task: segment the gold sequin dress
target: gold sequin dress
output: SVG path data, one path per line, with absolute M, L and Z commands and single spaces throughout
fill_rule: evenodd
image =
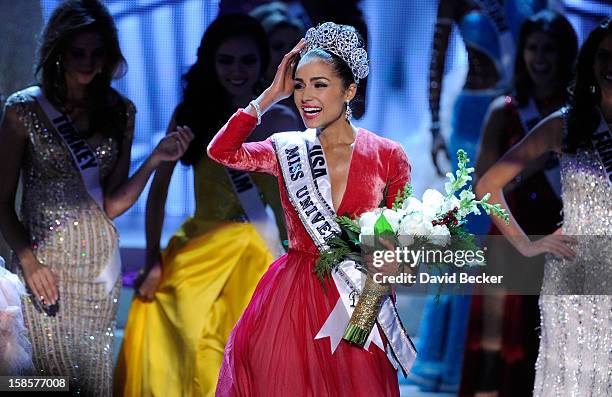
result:
M 577 239 L 579 243 L 575 246 L 576 258 L 572 260 L 547 257 L 541 296 L 539 301 L 541 312 L 541 338 L 539 354 L 536 364 L 536 376 L 533 396 L 539 397 L 595 397 L 612 396 L 612 201 L 612 184 L 608 181 L 602 163 L 593 149 L 580 149 L 574 154 L 563 154 L 560 159 L 564 221 L 563 233 Z
M 56 316 L 49 316 L 38 308 L 36 300 L 26 297 L 23 303 L 25 319 L 33 349 L 33 359 L 38 375 L 53 375 L 70 376 L 70 393 L 91 396 L 111 396 L 114 331 L 121 281 L 119 277 L 111 292 L 107 293 L 104 283 L 94 282 L 106 266 L 119 243 L 118 234 L 112 222 L 89 195 L 68 149 L 50 123 L 34 98 L 23 92 L 17 92 L 7 99 L 7 107 L 13 107 L 28 138 L 21 170 L 23 193 L 20 219 L 27 232 L 34 254 L 41 263 L 48 267 L 59 276 L 59 309 Z M 119 142 L 113 138 L 105 138 L 93 148 L 98 160 L 102 180 L 109 174 L 117 162 Z M 126 138 L 131 139 L 135 109 L 129 102 Z M 14 258 L 15 265 L 19 262 Z

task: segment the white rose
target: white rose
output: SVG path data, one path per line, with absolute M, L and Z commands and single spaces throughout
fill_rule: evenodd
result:
M 373 230 L 374 226 L 383 210 L 378 208 L 371 211 L 367 211 L 360 216 L 358 220 L 358 223 L 363 232 L 364 228 Z
M 425 236 L 431 234 L 431 229 L 432 225 L 428 221 L 424 219 L 422 213 L 418 212 L 409 214 L 405 217 L 400 225 L 399 231 L 399 235 L 418 236 Z
M 373 245 L 374 226 L 379 217 L 383 210 L 377 207 L 376 209 L 364 213 L 358 218 L 358 223 L 360 227 L 360 237 L 359 235 L 360 244 L 367 245 Z
M 409 197 L 408 199 L 403 202 L 402 209 L 404 210 L 408 213 L 417 212 L 421 212 L 422 210 L 423 205 L 420 200 L 414 197 Z
M 432 234 L 428 236 L 429 241 L 433 244 L 440 246 L 446 246 L 450 241 L 450 233 L 446 225 L 437 225 L 432 227 Z
M 430 221 L 436 219 L 437 215 L 442 211 L 444 203 L 444 197 L 441 193 L 434 189 L 427 189 L 424 193 L 422 198 L 423 206 L 423 212 L 424 218 Z

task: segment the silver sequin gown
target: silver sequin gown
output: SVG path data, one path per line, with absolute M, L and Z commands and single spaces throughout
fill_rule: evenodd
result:
M 103 283 L 93 282 L 107 264 L 115 248 L 119 243 L 117 232 L 111 221 L 87 193 L 78 170 L 72 160 L 71 155 L 56 132 L 52 131 L 35 100 L 23 92 L 17 92 L 7 99 L 7 107 L 14 107 L 20 123 L 19 128 L 24 128 L 29 138 L 25 151 L 22 169 L 23 195 L 20 218 L 30 239 L 33 251 L 39 261 L 52 269 L 59 277 L 59 311 L 54 318 L 37 309 L 36 301 L 27 297 L 24 302 L 25 321 L 33 347 L 33 359 L 38 375 L 58 375 L 70 377 L 70 393 L 88 396 L 110 396 L 112 389 L 114 329 L 121 283 L 120 276 L 110 294 L 106 292 Z M 118 141 L 106 137 L 98 146 L 92 147 L 98 159 L 102 179 L 109 175 L 118 158 Z M 128 133 L 130 139 L 133 128 L 134 106 L 130 103 L 128 107 Z
M 610 291 L 612 284 L 612 207 L 611 203 L 612 185 L 607 178 L 597 154 L 592 150 L 580 150 L 575 154 L 562 154 L 561 159 L 562 194 L 564 217 L 563 232 L 567 235 L 575 236 L 579 243 L 575 248 L 576 260 L 562 260 L 551 257 L 547 258 L 540 302 L 541 316 L 541 340 L 539 354 L 536 365 L 534 397 L 597 397 L 612 396 L 612 297 Z

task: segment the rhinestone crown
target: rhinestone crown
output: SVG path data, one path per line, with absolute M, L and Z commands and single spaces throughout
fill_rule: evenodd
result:
M 332 22 L 325 22 L 317 27 L 310 28 L 305 35 L 306 45 L 302 51 L 302 55 L 311 50 L 319 48 L 334 54 L 343 59 L 352 71 L 354 78 L 357 83 L 368 75 L 369 71 L 367 51 L 364 48 L 364 44 L 360 39 L 354 27 L 346 25 L 339 25 Z

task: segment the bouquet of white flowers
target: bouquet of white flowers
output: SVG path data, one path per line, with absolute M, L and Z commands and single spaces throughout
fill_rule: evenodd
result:
M 330 276 L 335 267 L 344 260 L 349 259 L 361 264 L 365 268 L 362 259 L 362 249 L 366 247 L 378 249 L 387 249 L 379 244 L 381 238 L 397 247 L 423 246 L 432 247 L 444 247 L 451 250 L 476 250 L 477 246 L 474 236 L 466 230 L 466 217 L 470 214 L 480 215 L 480 207 L 488 214 L 493 213 L 508 222 L 508 216 L 500 204 L 489 204 L 490 194 L 486 194 L 481 200 L 476 200 L 471 186 L 465 187 L 472 178 L 473 168 L 467 166 L 469 160 L 465 151 L 458 150 L 458 169 L 455 174 L 447 173 L 448 181 L 445 185 L 446 195 L 432 189 L 427 189 L 420 200 L 413 196 L 411 187 L 408 183 L 404 189 L 398 192 L 392 208 L 385 208 L 388 185 L 379 207 L 363 213 L 355 220 L 342 216 L 336 218 L 342 232 L 328 241 L 329 249 L 321 253 L 314 270 L 321 281 Z M 374 324 L 383 299 L 390 291 L 389 287 L 374 283 L 371 278 L 367 278 L 364 288 L 343 338 L 362 347 Z

